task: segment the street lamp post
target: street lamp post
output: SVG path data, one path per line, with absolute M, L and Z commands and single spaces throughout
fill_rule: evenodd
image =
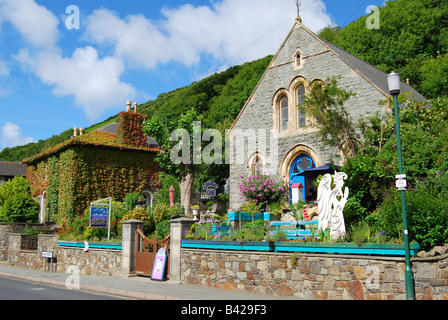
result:
M 402 152 L 401 145 L 400 124 L 399 119 L 398 96 L 401 90 L 401 86 L 400 75 L 394 72 L 393 72 L 387 77 L 390 94 L 393 96 L 394 103 L 395 123 L 399 165 L 399 174 L 397 177 L 397 188 L 401 193 L 402 215 L 405 246 L 405 253 L 406 267 L 405 271 L 406 295 L 408 300 L 415 300 L 413 277 L 410 260 L 409 234 L 407 224 L 405 193 L 407 185 L 406 180 L 406 176 L 403 171 Z

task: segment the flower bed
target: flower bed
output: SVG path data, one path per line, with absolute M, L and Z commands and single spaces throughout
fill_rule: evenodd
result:
M 206 249 L 217 250 L 229 250 L 252 251 L 277 252 L 296 252 L 319 253 L 348 254 L 371 255 L 380 255 L 405 256 L 405 249 L 404 244 L 363 244 L 359 246 L 353 243 L 331 243 L 309 242 L 296 242 L 292 241 L 288 242 L 249 241 L 213 241 L 191 240 L 182 240 L 182 248 Z M 416 256 L 420 248 L 419 244 L 410 244 L 411 256 Z

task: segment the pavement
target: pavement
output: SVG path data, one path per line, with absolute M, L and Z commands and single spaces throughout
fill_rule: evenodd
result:
M 66 281 L 72 288 L 74 284 L 80 284 L 75 289 L 103 294 L 118 296 L 129 299 L 144 300 L 220 300 L 228 301 L 247 300 L 296 300 L 291 298 L 285 298 L 251 293 L 240 291 L 230 291 L 206 287 L 175 283 L 168 280 L 163 282 L 152 280 L 146 277 L 122 277 L 118 276 L 110 277 L 83 275 L 79 275 L 79 279 L 75 279 L 73 274 L 58 272 L 52 272 L 15 267 L 5 264 L 0 264 L 0 277 L 45 284 L 58 287 L 67 288 Z

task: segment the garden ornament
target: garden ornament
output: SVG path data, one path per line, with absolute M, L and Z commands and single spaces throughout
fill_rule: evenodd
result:
M 335 240 L 346 233 L 343 210 L 348 200 L 349 190 L 346 186 L 343 192 L 344 183 L 348 176 L 342 172 L 337 172 L 332 176 L 328 173 L 322 177 L 318 190 L 318 210 L 319 214 L 318 231 L 324 231 L 330 228 L 330 239 Z M 334 185 L 334 189 L 332 189 L 332 181 Z

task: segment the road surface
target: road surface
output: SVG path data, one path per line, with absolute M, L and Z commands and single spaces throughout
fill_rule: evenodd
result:
M 42 284 L 12 279 L 4 277 L 0 277 L 0 300 L 121 300 L 121 298 L 107 295 L 103 295 L 79 290 L 71 290 L 54 287 Z

